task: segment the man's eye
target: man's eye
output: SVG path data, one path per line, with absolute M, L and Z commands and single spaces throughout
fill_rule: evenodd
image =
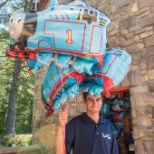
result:
M 91 102 L 93 100 L 91 99 L 87 99 L 88 102 Z
M 97 101 L 101 101 L 103 99 L 100 98 L 98 99 L 97 100 Z

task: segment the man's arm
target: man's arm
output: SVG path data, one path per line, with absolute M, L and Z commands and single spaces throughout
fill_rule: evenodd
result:
M 68 113 L 67 109 L 65 109 L 59 113 L 59 124 L 57 133 L 56 142 L 56 154 L 66 154 L 65 141 L 65 126 L 67 122 L 68 114 Z

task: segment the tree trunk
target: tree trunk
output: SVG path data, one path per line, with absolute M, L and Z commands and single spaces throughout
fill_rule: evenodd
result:
M 9 98 L 8 107 L 8 111 L 6 123 L 6 134 L 13 134 L 15 133 L 15 129 L 16 113 L 16 104 L 17 94 L 20 78 L 21 67 L 22 61 L 18 60 L 15 61 L 14 69 L 13 78 L 10 91 Z

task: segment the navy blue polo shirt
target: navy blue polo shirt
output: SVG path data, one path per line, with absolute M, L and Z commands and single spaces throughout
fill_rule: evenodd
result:
M 116 139 L 113 133 L 113 131 L 110 122 L 106 119 L 102 117 L 100 117 L 99 121 L 97 124 L 89 117 L 88 117 L 86 113 L 84 113 L 74 118 L 67 124 L 66 129 L 66 148 L 67 154 L 70 154 L 71 149 L 73 148 L 73 154 L 119 154 L 119 151 Z

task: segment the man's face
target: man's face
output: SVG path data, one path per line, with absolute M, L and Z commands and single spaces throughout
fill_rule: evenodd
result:
M 102 100 L 103 102 L 102 97 L 101 95 L 95 96 L 88 94 L 86 98 L 86 99 L 85 103 L 87 107 L 87 111 L 93 113 L 99 113 L 100 110 L 102 106 Z

